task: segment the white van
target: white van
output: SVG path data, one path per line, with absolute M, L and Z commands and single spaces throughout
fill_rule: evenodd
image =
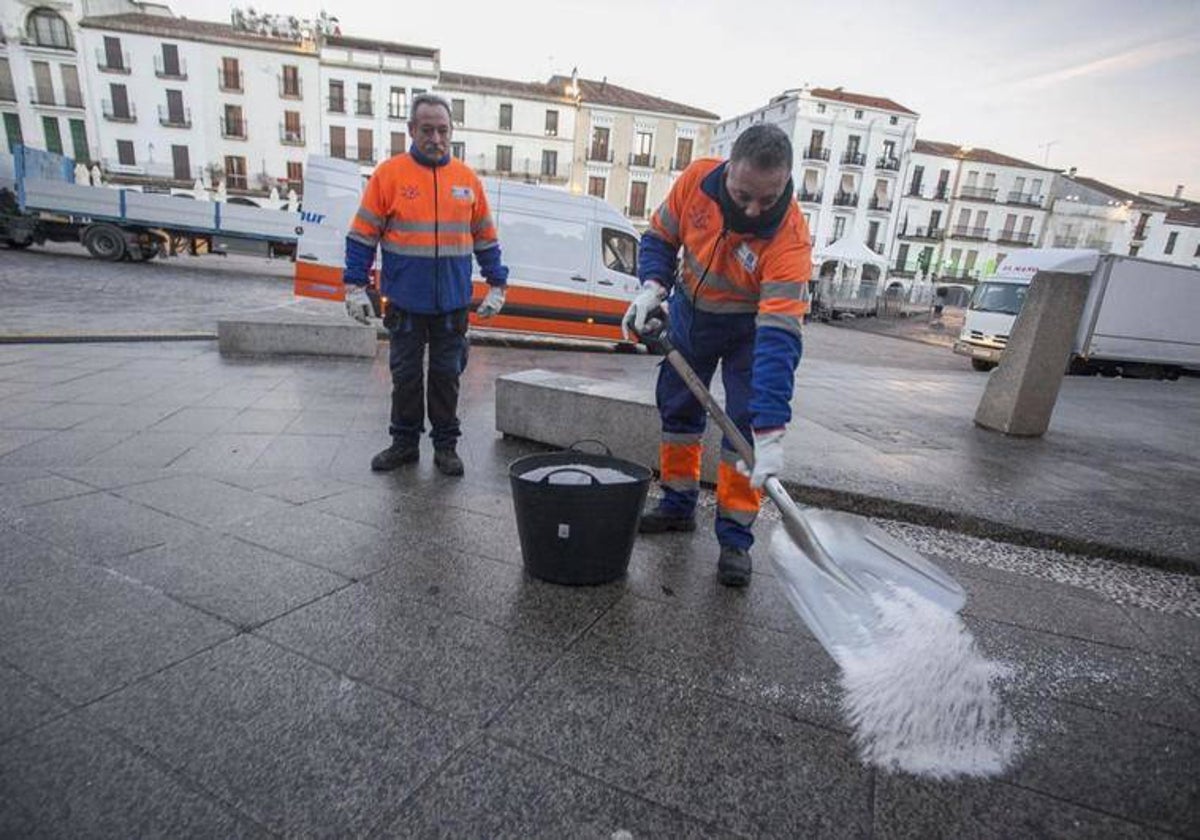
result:
M 471 315 L 471 327 L 480 330 L 621 343 L 620 321 L 639 287 L 636 271 L 638 232 L 626 218 L 600 199 L 512 181 L 484 178 L 484 184 L 509 277 L 505 306 L 500 314 L 484 322 Z M 295 291 L 297 295 L 339 300 L 345 295 L 341 280 L 345 237 L 365 183 L 355 162 L 310 156 L 306 169 L 301 231 L 296 256 Z M 475 277 L 473 303 L 479 304 L 487 290 L 484 279 Z
M 972 296 L 954 352 L 969 357 L 975 370 L 987 371 L 997 366 L 1034 277 L 1042 272 L 1086 275 L 1089 279 L 1088 294 L 1072 346 L 1071 371 L 1175 378 L 1181 369 L 1200 370 L 1200 323 L 1194 316 L 1200 309 L 1200 269 L 1081 249 L 1027 249 L 1004 259 L 994 275 L 979 283 Z

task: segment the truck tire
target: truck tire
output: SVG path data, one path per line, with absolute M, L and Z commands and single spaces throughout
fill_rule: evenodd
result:
M 971 361 L 972 367 L 975 371 L 984 372 L 990 371 L 996 367 L 996 363 L 991 362 L 981 359 L 972 358 Z
M 119 261 L 125 256 L 127 249 L 124 235 L 120 228 L 109 224 L 100 223 L 89 226 L 83 234 L 83 243 L 94 258 L 109 261 Z

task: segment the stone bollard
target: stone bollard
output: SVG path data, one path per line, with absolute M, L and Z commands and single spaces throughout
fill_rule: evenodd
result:
M 991 373 L 974 418 L 976 425 L 1012 436 L 1034 437 L 1043 435 L 1047 429 L 1071 355 L 1079 323 L 1088 294 L 1090 275 L 1077 273 L 1039 272 L 1033 279 L 1028 295 L 1015 322 L 998 367 Z

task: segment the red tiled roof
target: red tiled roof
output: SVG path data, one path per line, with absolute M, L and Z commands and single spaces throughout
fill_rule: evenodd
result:
M 303 46 L 299 40 L 237 29 L 231 24 L 169 16 L 134 13 L 114 14 L 82 18 L 79 25 L 83 27 L 195 40 L 253 46 L 271 50 L 313 52 L 311 48 Z M 436 59 L 440 53 L 437 49 L 369 39 L 330 35 L 324 39 L 328 46 L 422 56 Z
M 839 88 L 810 88 L 809 93 L 812 97 L 848 103 L 888 111 L 917 116 L 915 112 L 887 98 L 849 92 Z
M 1064 175 L 1063 177 L 1086 188 L 1099 192 L 1118 201 L 1136 204 L 1146 204 L 1145 199 L 1138 195 L 1088 177 Z
M 312 52 L 301 48 L 300 41 L 236 29 L 232 25 L 208 21 L 192 20 L 186 18 L 136 13 L 84 17 L 78 24 L 82 27 L 214 42 L 232 43 L 272 50 Z
M 436 86 L 442 88 L 485 93 L 495 93 L 537 99 L 545 99 L 567 103 L 573 103 L 572 99 L 564 93 L 564 89 L 548 83 L 515 81 L 442 70 Z
M 439 50 L 435 48 L 340 35 L 330 35 L 325 37 L 325 44 L 331 46 L 362 50 L 375 51 L 422 56 L 435 59 L 439 57 Z
M 1025 161 L 984 148 L 974 147 L 963 147 L 956 144 L 919 139 L 915 141 L 913 152 L 990 164 L 1054 172 L 1058 170 Z
M 1166 222 L 1169 224 L 1176 224 L 1200 227 L 1200 203 L 1189 202 L 1187 205 L 1169 210 L 1166 215 Z
M 713 121 L 720 120 L 719 115 L 705 110 L 674 102 L 619 86 L 607 81 L 598 81 L 580 78 L 577 82 L 582 103 L 594 105 L 605 105 L 633 110 L 661 113 Z M 569 76 L 555 75 L 550 78 L 548 84 L 565 91 L 571 80 Z

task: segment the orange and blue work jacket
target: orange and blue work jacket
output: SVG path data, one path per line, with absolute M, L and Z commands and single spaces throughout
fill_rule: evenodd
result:
M 382 251 L 380 290 L 394 308 L 414 313 L 437 314 L 467 308 L 472 298 L 472 254 L 478 260 L 482 274 L 492 286 L 505 286 L 508 272 L 502 261 L 497 235 L 483 187 L 475 173 L 461 161 L 447 156 L 436 162 L 425 157 L 414 147 L 406 154 L 397 155 L 379 165 L 369 181 L 346 239 L 344 281 L 349 284 L 366 285 L 377 247 Z
M 740 234 L 727 229 L 718 199 L 727 164 L 719 159 L 697 159 L 680 175 L 666 199 L 653 215 L 650 227 L 642 238 L 638 269 L 641 281 L 653 280 L 686 297 L 695 310 L 738 318 L 754 318 L 755 344 L 752 378 L 751 424 L 754 429 L 778 428 L 789 423 L 795 371 L 802 351 L 801 326 L 807 307 L 807 284 L 811 276 L 811 240 L 805 220 L 794 200 L 777 225 L 752 234 Z

